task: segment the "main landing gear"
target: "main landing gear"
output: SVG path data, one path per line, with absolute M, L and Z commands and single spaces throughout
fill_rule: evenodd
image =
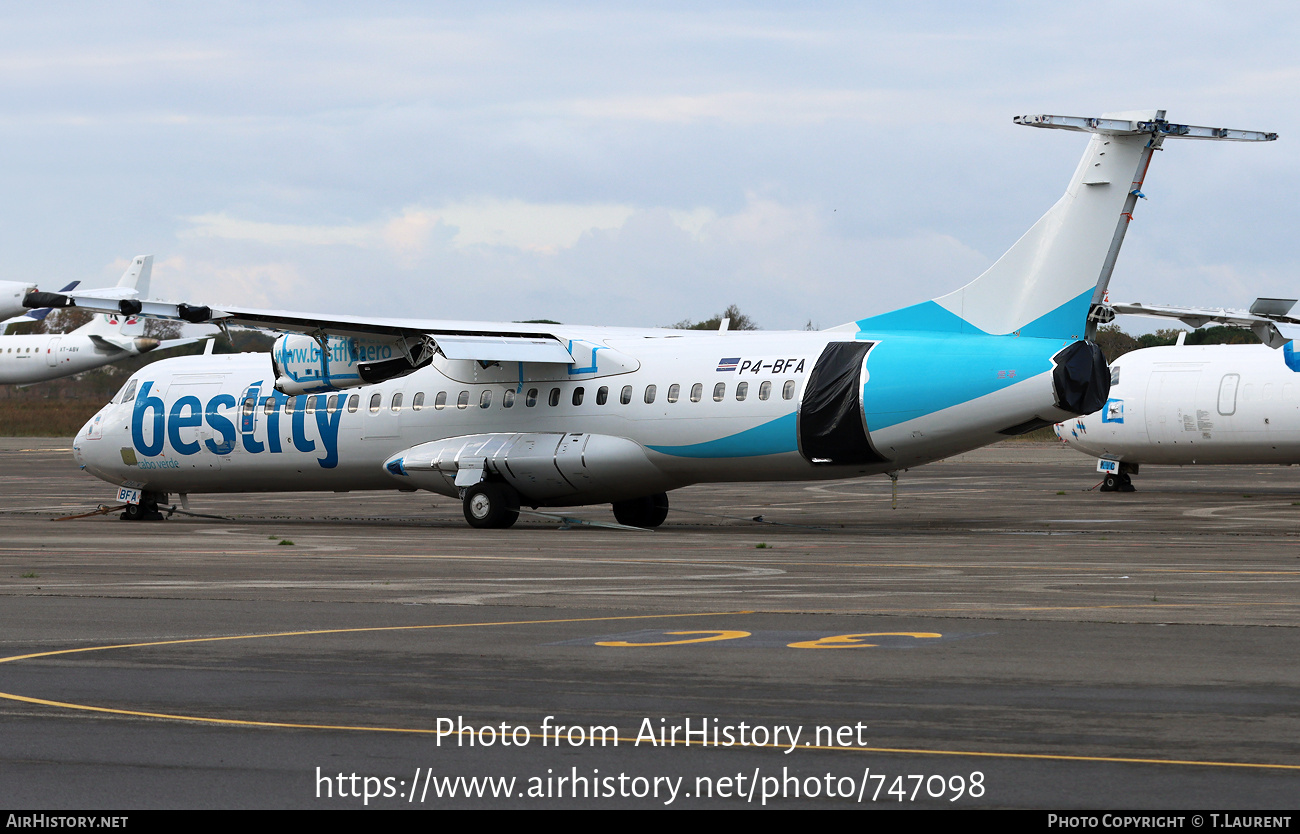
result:
M 159 504 L 166 504 L 169 495 L 163 493 L 146 491 L 141 494 L 141 501 L 137 504 L 127 504 L 120 517 L 122 520 L 133 521 L 149 521 L 164 520 L 164 516 L 159 510 Z
M 505 529 L 510 527 L 518 520 L 521 500 L 518 492 L 510 485 L 502 482 L 484 481 L 469 487 L 463 495 L 463 514 L 470 526 L 481 529 Z M 669 507 L 666 492 L 654 495 L 612 503 L 615 517 L 620 524 L 642 528 L 652 528 L 660 526 L 666 519 Z
M 463 498 L 463 508 L 465 520 L 473 527 L 484 529 L 503 529 L 511 527 L 518 519 L 520 504 L 519 496 L 516 490 L 507 484 L 498 482 L 482 482 L 467 488 Z
M 660 526 L 667 518 L 669 507 L 667 493 L 660 493 L 655 495 L 623 501 L 613 502 L 613 510 L 616 520 L 621 524 L 634 527 L 653 528 Z

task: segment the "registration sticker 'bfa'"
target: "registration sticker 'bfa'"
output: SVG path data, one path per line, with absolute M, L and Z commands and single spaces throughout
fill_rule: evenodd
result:
M 803 373 L 805 368 L 805 358 L 799 357 L 766 357 L 744 358 L 729 357 L 720 359 L 716 371 L 725 373 L 736 372 L 740 374 L 751 373 L 790 374 Z
M 141 491 L 137 489 L 122 487 L 118 489 L 117 498 L 118 501 L 129 504 L 139 504 L 141 499 Z

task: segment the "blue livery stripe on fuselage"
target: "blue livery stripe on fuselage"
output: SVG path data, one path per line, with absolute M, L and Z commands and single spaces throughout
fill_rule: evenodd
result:
M 861 331 L 856 338 L 868 340 L 875 331 L 914 331 L 922 333 L 959 333 L 965 335 L 990 335 L 932 300 L 855 322 Z M 1089 289 L 1051 311 L 1023 325 L 1015 331 L 1015 336 L 1039 338 L 1077 340 L 1083 336 L 1094 290 Z
M 658 452 L 679 457 L 702 458 L 731 458 L 778 454 L 797 451 L 796 414 L 792 413 L 752 428 L 718 439 L 692 444 L 674 446 L 660 445 L 647 445 L 648 449 Z
M 867 357 L 868 380 L 863 394 L 868 431 L 874 431 L 914 419 L 985 396 L 1052 369 L 1052 357 L 1067 344 L 1061 340 L 1003 336 L 911 333 L 899 332 L 867 336 L 880 341 Z

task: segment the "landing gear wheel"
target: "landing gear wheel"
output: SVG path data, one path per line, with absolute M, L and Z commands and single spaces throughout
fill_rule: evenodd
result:
M 518 493 L 507 484 L 494 482 L 484 482 L 470 487 L 464 495 L 463 504 L 464 517 L 472 527 L 484 529 L 505 529 L 513 525 L 518 518 L 520 503 Z
M 1099 491 L 1104 492 L 1115 492 L 1120 490 L 1120 481 L 1119 476 L 1112 474 L 1107 474 L 1104 479 Z
M 122 520 L 133 521 L 146 521 L 165 520 L 159 509 L 159 502 L 165 504 L 168 496 L 164 493 L 146 491 L 141 496 L 139 504 L 127 504 L 120 517 Z
M 659 494 L 625 501 L 613 502 L 612 506 L 615 518 L 621 524 L 634 527 L 653 528 L 660 526 L 667 518 L 669 507 L 667 493 Z

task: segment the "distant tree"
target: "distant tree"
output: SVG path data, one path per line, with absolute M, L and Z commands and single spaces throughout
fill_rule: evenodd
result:
M 144 336 L 162 340 L 180 338 L 183 327 L 182 322 L 157 319 L 145 319 Z
M 1101 349 L 1108 363 L 1113 361 L 1124 354 L 1138 348 L 1139 344 L 1135 338 L 1123 332 L 1118 325 L 1110 324 L 1099 328 L 1094 339 Z
M 215 353 L 270 352 L 279 334 L 253 329 L 231 329 L 229 333 L 229 338 L 224 334 L 218 336 L 213 351 Z
M 73 308 L 61 308 L 52 311 L 43 321 L 43 329 L 35 332 L 62 333 L 67 333 L 77 329 L 93 320 L 95 313 L 85 310 Z
M 756 323 L 746 315 L 740 312 L 737 305 L 731 304 L 721 313 L 699 322 L 693 322 L 689 319 L 685 319 L 674 324 L 671 328 L 678 329 L 703 330 L 717 330 L 720 326 L 723 318 L 730 318 L 729 330 L 756 330 L 760 329 Z
M 1218 344 L 1260 344 L 1260 339 L 1248 328 L 1224 326 L 1216 326 L 1192 331 L 1186 339 L 1186 344 L 1193 345 Z

